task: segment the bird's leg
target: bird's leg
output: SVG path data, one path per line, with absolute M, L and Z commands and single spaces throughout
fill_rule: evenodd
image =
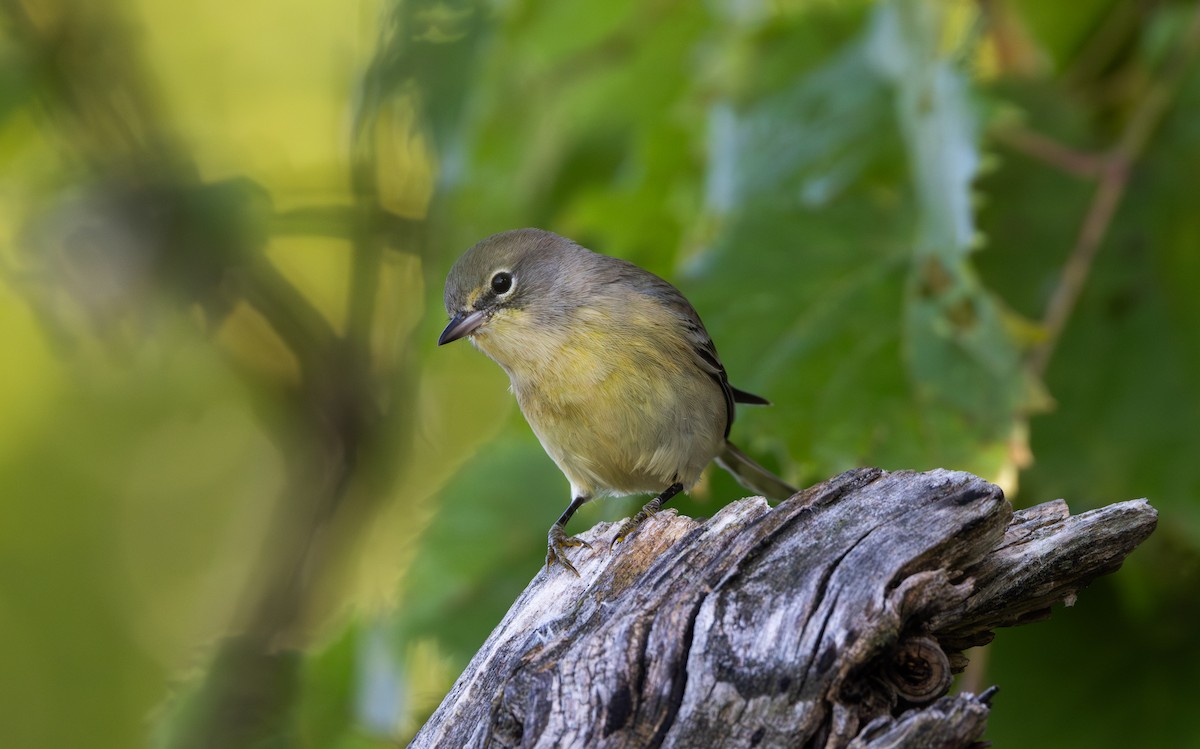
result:
M 578 577 L 579 573 L 572 563 L 565 557 L 564 549 L 570 547 L 583 547 L 591 549 L 591 545 L 577 538 L 567 536 L 564 529 L 565 525 L 573 515 L 590 497 L 584 496 L 579 496 L 574 498 L 560 517 L 551 527 L 548 534 L 548 548 L 546 562 L 546 567 L 549 568 L 555 563 L 562 565 Z
M 643 522 L 661 510 L 662 506 L 683 490 L 683 484 L 676 482 L 646 504 L 640 511 L 620 527 L 610 546 L 610 550 L 618 543 L 623 542 L 626 538 L 634 533 Z

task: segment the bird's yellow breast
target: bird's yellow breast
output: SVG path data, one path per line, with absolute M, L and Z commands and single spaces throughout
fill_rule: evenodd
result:
M 505 368 L 522 411 L 547 452 L 567 476 L 575 491 L 586 495 L 660 492 L 677 481 L 690 486 L 723 445 L 726 407 L 720 386 L 697 366 L 688 341 L 653 299 L 635 298 L 622 304 L 618 315 L 598 305 L 575 308 L 568 319 L 536 320 L 530 312 L 514 309 L 500 312 L 472 338 L 476 345 Z

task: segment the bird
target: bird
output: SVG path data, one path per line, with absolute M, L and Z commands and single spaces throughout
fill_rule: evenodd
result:
M 609 548 L 625 540 L 674 496 L 695 486 L 706 466 L 714 460 L 748 489 L 774 499 L 790 498 L 797 490 L 756 463 L 728 440 L 737 404 L 768 405 L 768 400 L 732 386 L 711 338 L 691 303 L 672 284 L 628 261 L 595 252 L 551 231 L 529 228 L 500 232 L 478 242 L 458 258 L 447 275 L 443 300 L 450 319 L 438 339 L 439 346 L 465 338 L 507 372 L 518 405 L 540 443 L 570 484 L 570 504 L 548 531 L 546 568 L 558 564 L 579 576 L 565 549 L 591 545 L 564 532 L 567 523 L 584 502 L 610 495 L 655 494 L 653 498 L 620 527 Z

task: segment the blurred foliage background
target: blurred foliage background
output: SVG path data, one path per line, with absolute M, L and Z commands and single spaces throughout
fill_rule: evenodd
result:
M 381 747 L 409 738 L 544 558 L 544 531 L 568 501 L 566 484 L 520 419 L 499 369 L 465 344 L 436 350 L 442 278 L 456 256 L 486 234 L 523 225 L 548 228 L 672 278 L 701 311 L 735 383 L 774 400 L 772 409 L 742 409 L 734 439 L 801 486 L 855 466 L 968 469 L 1002 484 L 1018 506 L 1064 497 L 1075 511 L 1145 495 L 1161 510 L 1161 527 L 1119 574 L 1099 581 L 1048 623 L 1002 633 L 963 678 L 966 687 L 1001 685 L 987 736 L 1001 746 L 1200 746 L 1189 707 L 1198 699 L 1200 594 L 1200 219 L 1194 182 L 1200 171 L 1200 17 L 1195 3 L 1164 0 L 885 0 L 646 0 L 409 0 L 337 3 L 6 0 L 0 2 L 0 603 L 0 746 Z M 716 473 L 677 506 L 707 516 L 742 492 Z M 599 501 L 579 512 L 576 529 L 627 514 L 640 499 Z

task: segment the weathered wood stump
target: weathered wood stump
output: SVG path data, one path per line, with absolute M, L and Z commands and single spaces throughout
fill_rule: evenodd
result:
M 1125 556 L 1154 530 L 1158 513 L 1144 500 L 1128 501 L 1071 517 L 1064 501 L 1052 502 L 1014 513 L 999 488 L 969 474 L 941 470 L 921 473 L 861 469 L 843 474 L 771 508 L 760 498 L 731 503 L 706 522 L 663 512 L 610 554 L 611 524 L 602 524 L 581 535 L 595 550 L 574 550 L 581 578 L 559 568 L 541 571 L 529 584 L 411 745 L 415 747 L 969 747 L 982 736 L 989 710 L 988 694 L 946 696 L 952 673 L 965 667 L 964 649 L 991 641 L 994 628 L 1036 621 L 1099 575 L 1117 570 Z

